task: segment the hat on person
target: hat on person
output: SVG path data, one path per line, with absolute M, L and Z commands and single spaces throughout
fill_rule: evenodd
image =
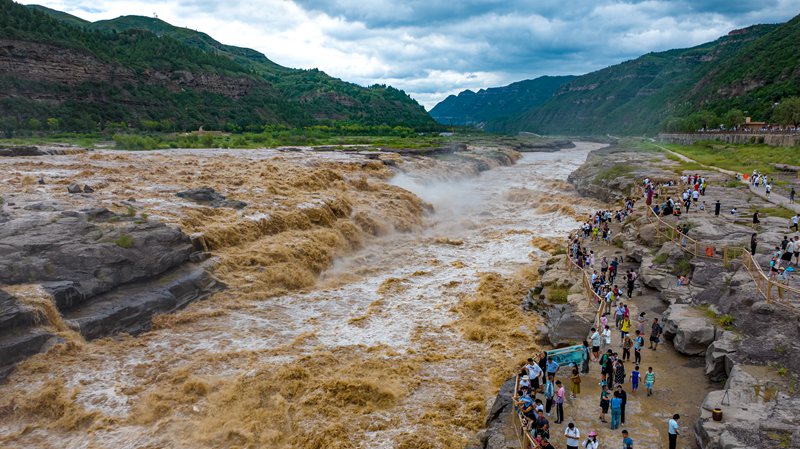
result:
M 588 436 L 591 437 L 597 436 L 597 433 L 595 431 L 591 431 Z
M 528 380 L 530 379 L 528 375 L 523 375 L 522 378 L 522 380 Z

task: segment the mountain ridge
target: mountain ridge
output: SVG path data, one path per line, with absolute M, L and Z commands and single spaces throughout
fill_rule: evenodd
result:
M 533 79 L 516 82 L 506 86 L 483 89 L 477 91 L 467 90 L 463 91 L 457 95 L 451 95 L 431 109 L 430 113 L 432 117 L 442 124 L 463 125 L 480 125 L 490 121 L 511 117 L 520 113 L 529 108 L 541 104 L 552 96 L 559 87 L 574 78 L 574 76 L 544 76 Z
M 577 77 L 558 88 L 548 100 L 510 117 L 493 119 L 486 122 L 484 128 L 490 131 L 511 133 L 525 131 L 543 134 L 653 134 L 659 132 L 670 118 L 686 116 L 701 109 L 709 109 L 720 116 L 732 108 L 738 108 L 759 119 L 769 119 L 774 103 L 788 96 L 800 94 L 800 52 L 796 52 L 796 43 L 800 41 L 800 15 L 783 24 L 755 25 L 733 31 L 714 41 L 688 48 L 654 52 Z M 467 104 L 462 110 L 474 113 Z M 451 97 L 439 103 L 453 102 Z
M 221 44 L 206 34 L 174 26 L 154 18 L 131 16 L 91 23 L 62 12 L 38 6 L 27 7 L 8 0 L 0 0 L 0 90 L 0 119 L 5 130 L 29 127 L 33 129 L 46 121 L 57 124 L 60 130 L 80 132 L 102 130 L 108 126 L 169 131 L 198 129 L 255 130 L 274 125 L 296 127 L 331 124 L 341 122 L 370 126 L 398 126 L 424 130 L 436 129 L 436 124 L 422 106 L 401 90 L 383 84 L 364 87 L 332 77 L 316 69 L 306 70 L 282 67 L 255 50 Z

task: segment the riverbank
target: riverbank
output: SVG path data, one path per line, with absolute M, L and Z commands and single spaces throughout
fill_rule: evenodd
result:
M 609 250 L 625 256 L 629 266 L 637 268 L 642 302 L 655 301 L 648 318 L 663 317 L 669 342 L 665 345 L 683 354 L 656 371 L 678 373 L 672 380 L 670 400 L 658 405 L 661 438 L 648 442 L 645 447 L 665 447 L 666 418 L 673 412 L 683 415 L 684 437 L 678 447 L 725 448 L 796 447 L 799 440 L 797 419 L 789 410 L 798 406 L 796 367 L 797 309 L 767 301 L 755 287 L 752 279 L 732 251 L 746 245 L 753 228 L 749 218 L 754 210 L 768 211 L 770 205 L 722 173 L 701 170 L 700 174 L 708 178 L 710 186 L 702 199 L 707 202 L 705 212 L 695 208 L 677 220 L 669 216 L 661 227 L 641 209 L 615 236 L 617 247 Z M 634 188 L 646 177 L 661 182 L 697 172 L 697 166 L 691 170 L 659 153 L 609 148 L 596 151 L 588 157 L 586 164 L 570 176 L 579 191 L 611 200 Z M 756 228 L 760 243 L 756 258 L 759 264 L 766 264 L 771 249 L 787 233 L 787 219 L 762 215 L 761 222 Z M 688 254 L 677 239 L 665 238 L 666 228 L 679 223 L 690 225 L 689 235 L 702 243 L 697 254 Z M 585 296 L 579 295 L 580 285 L 572 284 L 575 297 L 566 307 L 549 304 L 547 308 L 562 308 L 559 314 L 546 313 L 545 317 L 580 316 Z M 548 261 L 546 278 L 563 278 L 568 273 L 557 259 Z M 693 391 L 698 386 L 707 384 L 703 374 L 716 383 L 716 391 Z M 722 408 L 724 418 L 720 423 L 712 419 L 710 408 Z M 599 410 L 591 403 L 579 416 L 594 416 Z M 676 286 L 676 275 L 687 275 L 688 285 Z M 718 199 L 722 205 L 722 215 L 714 216 L 713 205 Z M 595 428 L 591 420 L 580 424 L 584 433 Z M 705 257 L 705 246 L 710 246 L 715 257 Z M 736 214 L 727 213 L 733 206 L 740 211 Z M 561 326 L 559 321 L 548 322 L 551 327 Z M 644 440 L 653 434 L 645 431 Z M 582 313 L 590 317 L 590 308 Z M 666 194 L 656 202 L 665 201 Z

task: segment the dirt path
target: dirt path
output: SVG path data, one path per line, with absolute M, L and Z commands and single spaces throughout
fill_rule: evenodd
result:
M 773 204 L 784 207 L 795 212 L 800 212 L 800 205 L 795 203 L 791 203 L 787 197 L 776 193 L 773 190 L 768 197 L 765 190 L 765 189 L 753 186 L 751 183 L 746 180 L 742 179 L 741 182 L 747 185 L 750 191 L 757 196 Z M 686 162 L 695 163 L 712 170 L 715 170 L 721 173 L 733 176 L 735 176 L 739 173 L 711 165 L 703 164 L 695 160 L 681 154 L 668 149 L 660 145 L 654 143 L 652 144 L 666 152 L 675 156 Z

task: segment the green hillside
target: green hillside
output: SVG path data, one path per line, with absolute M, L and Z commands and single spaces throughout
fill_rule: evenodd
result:
M 751 42 L 734 55 L 713 68 L 696 86 L 687 97 L 694 105 L 700 105 L 720 115 L 733 108 L 738 108 L 759 119 L 769 120 L 772 114 L 774 103 L 791 96 L 800 96 L 800 15 L 790 21 L 772 30 L 759 39 Z
M 745 112 L 756 119 L 769 121 L 772 117 L 774 105 L 782 99 L 800 95 L 800 15 L 785 24 L 775 25 L 758 25 L 734 31 L 716 41 L 691 48 L 654 53 L 575 78 L 556 89 L 551 98 L 514 115 L 503 117 L 497 114 L 497 105 L 513 101 L 518 93 L 501 88 L 492 95 L 483 94 L 491 101 L 478 101 L 478 94 L 467 91 L 456 97 L 450 97 L 432 109 L 432 115 L 439 120 L 450 117 L 462 118 L 466 124 L 483 122 L 487 130 L 499 132 L 527 131 L 543 134 L 602 134 L 609 133 L 635 135 L 658 133 L 671 118 L 683 118 L 701 111 L 706 116 L 723 116 L 734 108 Z
M 90 24 L 67 14 L 40 7 L 25 7 L 8 0 L 0 0 L 0 35 L 6 51 L 0 55 L 0 91 L 7 93 L 0 101 L 0 122 L 5 130 L 44 127 L 47 122 L 61 130 L 94 131 L 114 126 L 167 131 L 199 129 L 257 130 L 266 125 L 304 126 L 342 122 L 371 126 L 381 125 L 431 129 L 437 125 L 422 107 L 400 90 L 378 85 L 366 88 L 331 77 L 318 70 L 298 70 L 281 67 L 256 51 L 221 44 L 205 34 L 173 26 L 157 19 L 130 16 Z
M 56 10 L 39 5 L 27 5 L 28 8 L 47 14 L 61 21 L 69 24 L 75 26 L 85 26 L 91 23 L 91 22 L 69 14 L 61 11 Z
M 503 87 L 484 89 L 475 92 L 468 90 L 461 92 L 458 96 L 452 95 L 435 106 L 430 112 L 431 116 L 440 123 L 456 125 L 473 125 L 482 126 L 486 123 L 514 117 L 549 100 L 560 87 L 572 80 L 574 76 L 544 76 L 539 78 L 517 82 Z
M 209 53 L 229 58 L 244 66 L 249 68 L 262 75 L 272 73 L 285 73 L 292 70 L 274 63 L 261 53 L 251 49 L 225 45 L 213 39 L 207 34 L 189 29 L 174 26 L 160 19 L 140 16 L 123 16 L 118 18 L 90 23 L 86 25 L 89 29 L 104 31 L 123 32 L 136 29 L 149 31 L 159 36 L 166 36 Z
M 490 129 L 504 131 L 528 131 L 540 133 L 608 133 L 631 134 L 657 133 L 667 117 L 691 113 L 698 103 L 691 93 L 710 72 L 742 52 L 745 47 L 774 30 L 777 26 L 763 25 L 751 27 L 738 33 L 721 38 L 716 41 L 691 48 L 654 53 L 579 77 L 563 87 L 548 101 L 539 107 L 530 110 L 513 119 L 493 124 Z

